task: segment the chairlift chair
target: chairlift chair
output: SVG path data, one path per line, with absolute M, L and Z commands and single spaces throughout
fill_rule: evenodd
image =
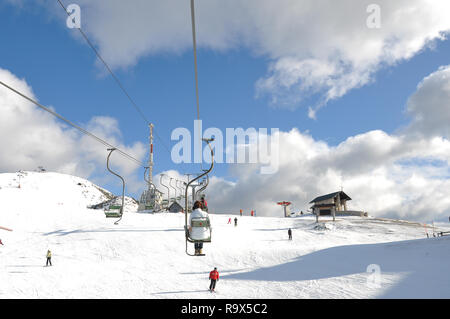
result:
M 191 225 L 192 229 L 196 227 L 206 228 L 207 232 L 209 232 L 209 237 L 202 239 L 195 239 L 191 237 L 191 233 L 189 230 L 188 219 L 187 212 L 185 215 L 185 224 L 186 254 L 190 256 L 204 256 L 204 254 L 192 254 L 188 252 L 188 243 L 211 243 L 212 231 L 210 220 L 209 217 L 196 218 L 192 218 Z M 188 190 L 191 185 L 196 181 L 205 176 L 211 172 L 214 166 L 214 153 L 212 148 L 210 142 L 215 139 L 207 139 L 203 138 L 202 140 L 207 143 L 210 149 L 211 153 L 211 164 L 210 168 L 200 175 L 188 182 L 185 189 L 185 211 L 188 212 Z
M 112 204 L 107 207 L 104 211 L 106 219 L 107 218 L 119 218 L 118 220 L 113 223 L 117 225 L 120 220 L 122 219 L 124 206 L 124 201 L 125 183 L 124 179 L 118 174 L 112 171 L 109 166 L 110 157 L 112 153 L 117 149 L 115 148 L 111 148 L 106 150 L 110 151 L 109 152 L 107 159 L 107 168 L 109 172 L 118 177 L 121 179 L 123 185 L 122 190 L 122 198 L 121 205 L 116 205 Z

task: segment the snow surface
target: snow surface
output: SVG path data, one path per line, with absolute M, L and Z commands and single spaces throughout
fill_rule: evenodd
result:
M 432 234 L 431 225 L 426 228 L 423 224 L 374 218 L 341 217 L 335 222 L 321 218 L 321 227 L 317 227 L 314 217 L 278 218 L 238 216 L 238 227 L 227 223 L 230 215 L 210 214 L 213 230 L 212 244 L 204 244 L 205 257 L 190 257 L 185 254 L 184 214 L 136 214 L 137 205 L 129 199 L 120 225 L 113 225 L 115 219 L 106 219 L 102 210 L 86 209 L 91 205 L 107 200 L 111 194 L 86 180 L 72 176 L 54 173 L 22 172 L 19 186 L 19 173 L 0 174 L 0 226 L 13 229 L 11 233 L 0 228 L 0 237 L 5 245 L 0 247 L 0 298 L 429 298 L 450 298 L 450 236 L 426 238 L 426 232 Z M 216 266 L 221 276 L 215 295 L 208 291 L 208 274 Z M 44 267 L 47 249 L 52 250 L 52 267 Z M 378 265 L 381 272 L 378 278 L 371 271 L 369 265 Z M 450 231 L 449 224 L 435 224 L 439 230 Z M 293 229 L 293 241 L 288 241 L 287 228 Z

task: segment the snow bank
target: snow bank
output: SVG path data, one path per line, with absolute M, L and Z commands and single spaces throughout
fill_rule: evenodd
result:
M 448 272 L 450 264 L 450 237 L 426 238 L 426 232 L 433 232 L 421 224 L 371 218 L 349 217 L 338 217 L 336 221 L 322 219 L 324 229 L 316 230 L 314 217 L 278 218 L 240 216 L 237 211 L 238 227 L 227 223 L 230 215 L 211 215 L 213 230 L 212 244 L 204 244 L 205 257 L 190 257 L 185 254 L 184 214 L 138 214 L 131 200 L 127 204 L 123 220 L 117 226 L 99 210 L 88 209 L 87 206 L 106 200 L 111 194 L 86 180 L 64 174 L 27 172 L 22 174 L 18 188 L 19 174 L 0 174 L 0 226 L 11 228 L 12 232 L 0 230 L 0 237 L 5 245 L 0 247 L 0 298 L 370 298 L 427 297 L 450 298 L 450 276 Z M 208 291 L 208 274 L 213 267 L 217 267 L 221 275 L 217 288 L 219 294 L 211 295 Z M 47 248 L 53 251 L 53 267 L 44 267 Z M 291 227 L 294 239 L 289 242 L 287 231 Z M 442 230 L 449 230 L 448 224 L 442 223 L 437 226 Z

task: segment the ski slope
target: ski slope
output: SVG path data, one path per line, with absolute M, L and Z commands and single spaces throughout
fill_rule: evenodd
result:
M 446 298 L 450 298 L 450 236 L 426 239 L 426 232 L 433 233 L 422 224 L 373 218 L 341 217 L 335 223 L 324 220 L 318 228 L 312 216 L 294 218 L 238 217 L 238 227 L 228 223 L 229 214 L 210 214 L 213 227 L 212 243 L 204 246 L 205 257 L 190 257 L 185 254 L 184 214 L 137 214 L 137 204 L 128 199 L 124 216 L 119 225 L 113 225 L 114 219 L 106 219 L 101 210 L 92 210 L 85 207 L 108 199 L 108 192 L 83 179 L 72 176 L 54 173 L 25 172 L 21 174 L 19 189 L 18 174 L 0 174 L 0 226 L 13 229 L 11 233 L 0 228 L 0 237 L 4 244 L 0 249 L 0 298 L 227 298 Z M 208 291 L 208 276 L 213 267 L 217 267 L 221 277 L 214 295 Z M 47 249 L 52 250 L 52 267 L 44 267 Z M 367 272 L 368 265 L 378 265 L 380 274 Z M 288 241 L 287 228 L 293 229 L 293 241 Z M 447 224 L 439 224 L 439 230 L 450 230 Z

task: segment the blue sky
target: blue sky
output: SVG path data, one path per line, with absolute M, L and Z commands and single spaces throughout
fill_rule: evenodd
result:
M 221 53 L 199 48 L 198 56 L 201 117 L 207 127 L 230 128 L 239 127 L 273 127 L 288 130 L 295 127 L 308 132 L 317 139 L 336 145 L 353 135 L 376 129 L 392 132 L 410 121 L 403 113 L 406 101 L 421 80 L 440 66 L 448 63 L 450 54 L 450 40 L 437 42 L 435 49 L 427 49 L 411 59 L 377 73 L 374 82 L 353 91 L 319 111 L 317 121 L 307 117 L 307 108 L 301 107 L 295 110 L 287 110 L 271 105 L 267 98 L 255 98 L 255 81 L 266 73 L 267 58 L 256 56 L 244 49 Z M 97 61 L 94 53 L 79 35 L 77 30 L 65 28 L 65 20 L 60 16 L 52 18 L 44 8 L 35 5 L 24 10 L 4 3 L 0 8 L 0 19 L 4 27 L 0 30 L 4 49 L 0 51 L 1 67 L 10 70 L 31 84 L 41 103 L 54 106 L 59 113 L 78 123 L 85 123 L 94 115 L 106 115 L 118 118 L 125 142 L 140 140 L 146 144 L 148 131 L 145 123 L 110 76 Z M 180 54 L 166 53 L 144 57 L 135 66 L 115 72 L 150 121 L 155 123 L 157 132 L 169 148 L 176 143 L 170 140 L 170 132 L 177 127 L 192 128 L 196 114 L 194 89 L 193 56 L 191 51 Z M 156 139 L 156 171 L 177 168 L 171 161 L 167 152 Z M 226 168 L 220 167 L 221 174 L 226 174 Z M 336 127 L 337 118 L 340 124 Z
M 220 50 L 200 45 L 198 55 L 200 102 L 200 110 L 204 128 L 217 127 L 224 131 L 228 127 L 278 128 L 285 133 L 296 127 L 301 132 L 310 134 L 314 139 L 324 141 L 331 147 L 337 146 L 349 137 L 379 129 L 391 135 L 402 127 L 406 127 L 412 120 L 404 113 L 408 99 L 416 90 L 419 83 L 441 66 L 449 64 L 450 44 L 449 39 L 435 41 L 433 48 L 424 48 L 407 59 L 399 59 L 393 63 L 380 66 L 373 74 L 370 83 L 351 89 L 341 97 L 330 101 L 318 111 L 316 120 L 308 117 L 308 106 L 319 103 L 320 96 L 315 96 L 293 109 L 272 105 L 268 96 L 256 97 L 256 82 L 267 75 L 269 66 L 275 59 L 269 54 L 259 54 L 244 45 L 239 45 L 226 50 Z M 0 3 L 0 37 L 2 41 L 0 53 L 0 68 L 8 70 L 18 77 L 26 80 L 41 103 L 52 106 L 61 114 L 76 123 L 85 124 L 94 116 L 109 116 L 117 119 L 124 143 L 128 144 L 138 141 L 147 143 L 148 129 L 145 123 L 110 76 L 75 29 L 67 29 L 63 12 L 26 2 L 23 7 L 8 3 Z M 149 120 L 154 123 L 158 134 L 170 149 L 175 143 L 169 139 L 172 130 L 180 126 L 192 130 L 195 117 L 194 69 L 192 50 L 188 47 L 176 52 L 160 52 L 140 55 L 136 64 L 115 67 L 114 71 Z M 155 139 L 155 173 L 172 169 L 182 172 L 191 172 L 199 169 L 198 165 L 174 165 L 166 149 Z M 224 178 L 231 178 L 226 164 L 217 164 L 214 176 Z M 201 39 L 202 33 L 200 28 L 197 36 Z M 96 37 L 90 37 L 96 45 Z M 114 185 L 103 185 L 114 189 Z

